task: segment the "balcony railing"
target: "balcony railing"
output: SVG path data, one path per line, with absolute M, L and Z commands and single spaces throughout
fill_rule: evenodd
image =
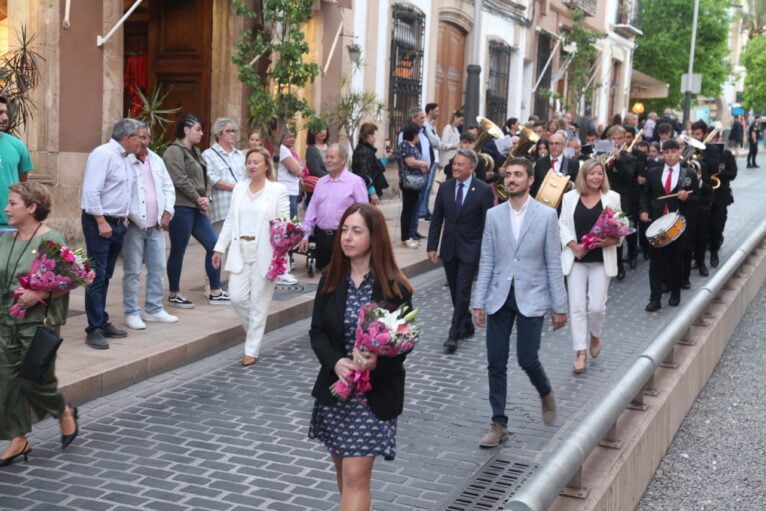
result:
M 633 37 L 637 35 L 642 35 L 640 28 L 640 0 L 619 0 L 615 23 L 614 30 L 622 35 L 626 37 Z
M 575 9 L 578 8 L 584 12 L 588 16 L 595 16 L 597 11 L 598 0 L 563 0 L 564 4 L 571 9 Z

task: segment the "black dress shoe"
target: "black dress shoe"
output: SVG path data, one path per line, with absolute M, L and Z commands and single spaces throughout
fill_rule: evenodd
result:
M 707 266 L 703 263 L 699 263 L 698 266 L 698 270 L 700 275 L 704 277 L 708 277 L 709 273 Z
M 661 304 L 659 300 L 652 300 L 646 305 L 645 310 L 645 311 L 649 312 L 653 312 L 657 311 L 661 309 Z
M 475 333 L 475 329 L 472 325 L 471 327 L 467 327 L 463 329 L 458 337 L 458 340 L 468 339 L 474 337 Z
M 717 253 L 711 253 L 710 258 L 710 263 L 711 267 L 716 268 L 719 266 L 719 258 Z
M 416 232 L 416 233 L 412 235 L 412 239 L 417 240 L 422 240 L 427 238 L 418 232 Z
M 626 276 L 624 267 L 621 265 L 618 270 L 617 277 L 616 275 L 617 280 L 623 280 L 625 277 Z
M 458 343 L 457 339 L 452 338 L 448 338 L 446 342 L 445 341 L 444 346 L 449 354 L 453 353 L 457 350 L 458 344 Z
M 75 429 L 74 433 L 67 435 L 61 435 L 62 450 L 64 449 L 74 441 L 77 436 L 79 432 L 79 427 L 77 422 L 78 416 L 78 408 L 74 407 L 70 409 L 72 411 L 75 423 Z
M 681 284 L 681 289 L 687 290 L 691 288 L 691 285 L 689 280 L 684 280 Z
M 629 267 L 631 270 L 636 269 L 637 265 L 637 257 L 632 257 L 634 258 L 629 259 Z
M 111 338 L 122 338 L 127 337 L 128 334 L 127 331 L 114 327 L 111 323 L 107 323 L 102 329 L 104 337 Z
M 680 302 L 680 295 L 672 295 L 668 302 L 669 306 L 675 307 L 679 306 Z

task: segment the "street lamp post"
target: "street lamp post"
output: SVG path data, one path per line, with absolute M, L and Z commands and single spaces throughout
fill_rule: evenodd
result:
M 689 63 L 685 94 L 683 120 L 684 124 L 688 121 L 690 116 L 691 98 L 692 93 L 691 89 L 692 81 L 692 77 L 694 66 L 694 61 L 696 37 L 699 6 L 699 0 L 695 0 L 693 14 L 691 41 Z
M 481 37 L 481 24 L 482 0 L 474 0 L 474 18 L 472 38 L 471 59 L 470 63 L 467 67 L 467 74 L 464 105 L 467 124 L 474 123 L 479 113 L 480 81 L 481 66 L 479 65 Z

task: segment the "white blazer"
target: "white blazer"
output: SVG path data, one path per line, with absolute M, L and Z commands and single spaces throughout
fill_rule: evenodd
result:
M 561 258 L 563 275 L 568 276 L 572 270 L 575 259 L 574 253 L 567 245 L 570 241 L 581 242 L 576 237 L 574 221 L 574 213 L 580 197 L 579 191 L 573 189 L 563 196 L 561 212 L 559 219 L 559 226 L 562 249 Z M 618 271 L 617 260 L 617 244 L 602 249 L 605 272 L 608 277 L 615 277 Z M 603 208 L 610 208 L 616 211 L 621 211 L 620 194 L 611 190 L 605 194 L 601 193 L 601 203 Z
M 273 255 L 273 249 L 270 242 L 270 220 L 289 216 L 289 196 L 286 188 L 283 184 L 267 180 L 259 200 L 267 201 L 263 210 L 266 214 L 261 214 L 262 217 L 257 219 L 258 230 L 255 234 L 257 247 L 257 255 L 255 264 L 256 270 L 261 276 L 266 277 Z M 215 252 L 225 253 L 229 249 L 225 270 L 231 273 L 237 274 L 243 271 L 243 261 L 239 244 L 240 228 L 240 206 L 243 200 L 247 200 L 247 190 L 250 184 L 250 178 L 236 184 L 232 194 L 231 205 L 214 249 Z

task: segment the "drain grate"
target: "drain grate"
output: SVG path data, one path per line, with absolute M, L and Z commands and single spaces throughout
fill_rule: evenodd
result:
M 474 477 L 465 488 L 455 495 L 445 509 L 447 511 L 491 511 L 502 510 L 508 499 L 538 466 L 517 461 L 507 456 L 496 456 L 488 461 L 484 466 L 477 471 Z
M 286 301 L 298 295 L 308 293 L 315 293 L 318 285 L 313 283 L 297 283 L 299 284 L 286 286 L 284 285 L 276 285 L 273 297 L 273 301 Z

